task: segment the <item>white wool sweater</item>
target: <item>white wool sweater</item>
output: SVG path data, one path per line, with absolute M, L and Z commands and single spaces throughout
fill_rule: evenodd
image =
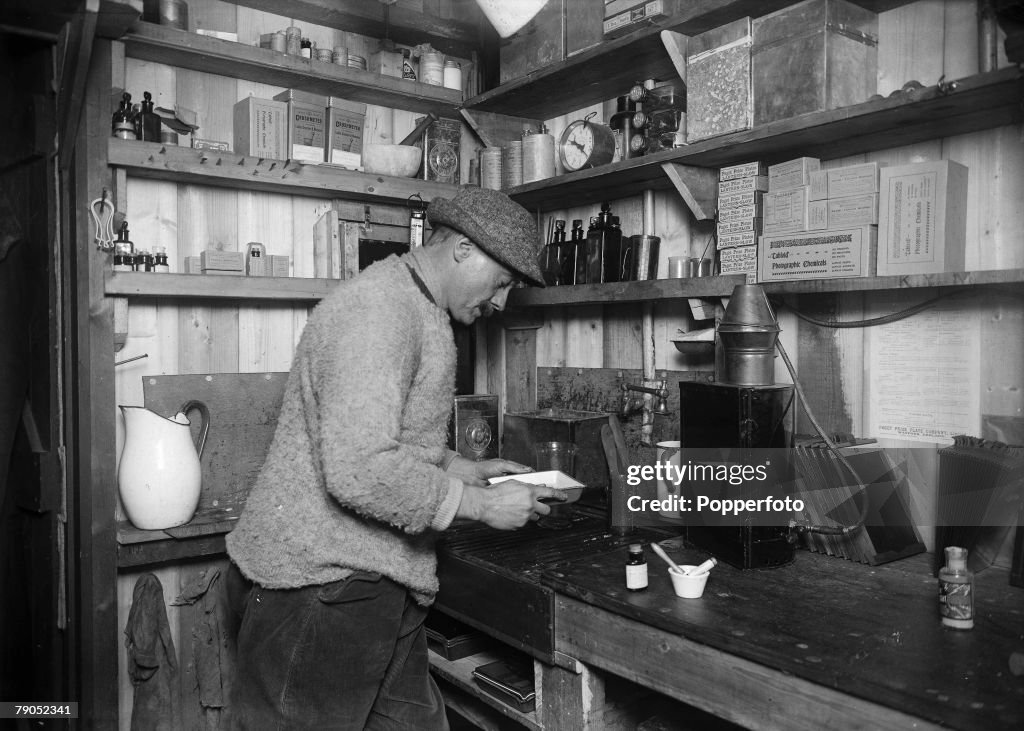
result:
M 449 316 L 418 287 L 404 261 L 394 257 L 370 266 L 355 279 L 342 283 L 313 310 L 297 347 L 272 444 L 237 526 L 227 537 L 228 554 L 248 578 L 265 588 L 295 588 L 337 581 L 358 570 L 378 572 L 409 588 L 420 604 L 429 604 L 437 590 L 435 543 L 436 532 L 449 526 L 461 500 L 463 484 L 442 471 L 451 456 L 446 447 L 448 420 L 453 401 L 456 352 Z

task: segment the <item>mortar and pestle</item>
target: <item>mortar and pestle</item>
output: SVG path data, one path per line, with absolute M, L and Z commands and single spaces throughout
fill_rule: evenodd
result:
M 437 117 L 436 113 L 428 112 L 427 116 L 423 118 L 410 134 L 403 139 L 400 144 L 388 144 L 368 143 L 363 145 L 362 154 L 362 163 L 365 172 L 398 177 L 413 177 L 419 169 L 424 151 L 415 144 Z

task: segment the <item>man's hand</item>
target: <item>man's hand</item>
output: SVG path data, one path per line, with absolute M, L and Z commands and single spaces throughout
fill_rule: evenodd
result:
M 510 461 L 498 459 L 475 461 L 456 455 L 448 467 L 446 472 L 460 479 L 466 486 L 485 487 L 489 478 L 501 476 L 507 474 L 520 474 L 535 471 L 530 467 Z
M 508 530 L 518 528 L 542 515 L 547 515 L 551 508 L 540 500 L 545 498 L 560 501 L 564 499 L 564 494 L 557 489 L 546 486 L 533 485 L 513 480 L 508 480 L 489 487 L 475 487 L 467 485 L 464 489 L 463 496 L 456 517 L 466 518 L 484 523 L 496 529 Z

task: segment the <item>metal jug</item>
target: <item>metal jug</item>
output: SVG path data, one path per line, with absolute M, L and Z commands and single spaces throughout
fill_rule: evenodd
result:
M 202 482 L 200 461 L 209 429 L 209 410 L 202 402 L 191 400 L 184 403 L 173 418 L 165 418 L 143 407 L 120 405 L 125 422 L 125 440 L 118 471 L 118 485 L 122 504 L 129 520 L 139 529 L 158 530 L 179 526 L 191 520 L 198 506 Z M 202 420 L 198 442 L 193 443 L 187 411 L 198 410 Z

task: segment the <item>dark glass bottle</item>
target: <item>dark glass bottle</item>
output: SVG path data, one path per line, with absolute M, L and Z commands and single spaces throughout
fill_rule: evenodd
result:
M 134 115 L 131 102 L 131 93 L 124 92 L 118 109 L 112 114 L 112 136 L 120 139 L 133 140 L 137 139 L 137 136 L 134 123 Z
M 561 257 L 561 274 L 560 279 L 562 284 L 571 285 L 583 282 L 577 280 L 577 273 L 578 269 L 577 262 L 581 260 L 585 262 L 586 256 L 586 241 L 582 227 L 582 220 L 577 219 L 572 221 L 572 230 L 570 234 L 570 240 L 564 244 Z
M 556 286 L 562 284 L 561 260 L 566 247 L 565 220 L 559 219 L 555 221 L 555 227 L 551 239 L 545 247 L 542 269 L 545 279 L 545 283 L 550 286 Z
M 643 545 L 639 543 L 629 544 L 626 565 L 626 588 L 630 591 L 640 591 L 645 590 L 648 586 L 648 579 L 647 564 L 643 549 Z
M 603 281 L 603 260 L 604 252 L 603 223 L 599 215 L 590 218 L 590 224 L 587 231 L 586 283 L 599 283 Z
M 605 245 L 604 282 L 617 282 L 627 280 L 629 275 L 623 276 L 623 245 L 621 229 L 618 216 L 613 216 L 609 213 L 604 231 Z
M 139 113 L 135 115 L 135 130 L 137 139 L 144 141 L 156 142 L 160 142 L 160 135 L 161 119 L 154 111 L 154 104 L 150 92 L 146 91 L 144 97 Z

